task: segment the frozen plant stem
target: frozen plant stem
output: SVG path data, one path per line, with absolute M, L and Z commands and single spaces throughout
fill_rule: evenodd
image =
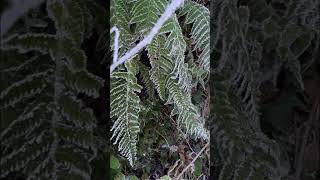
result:
M 113 33 L 115 33 L 114 46 L 115 51 L 114 52 L 113 59 L 113 63 L 114 65 L 117 61 L 118 55 L 119 43 L 119 39 L 120 33 L 118 28 L 117 27 L 113 27 L 111 30 L 111 33 L 115 32 Z
M 133 48 L 130 50 L 123 56 L 119 59 L 118 58 L 118 47 L 116 47 L 119 43 L 119 35 L 117 38 L 117 32 L 116 27 L 111 28 L 111 32 L 115 31 L 115 47 L 114 52 L 113 63 L 110 68 L 110 73 L 112 73 L 116 67 L 128 60 L 134 55 L 136 54 L 143 48 L 147 45 L 151 43 L 152 40 L 159 31 L 163 25 L 172 15 L 179 7 L 183 4 L 184 0 L 173 0 L 167 7 L 163 14 L 161 16 L 156 23 L 147 36 Z
M 178 175 L 176 179 L 178 180 L 181 179 L 181 178 L 183 175 L 188 169 L 189 168 L 193 165 L 194 165 L 195 162 L 200 156 L 203 152 L 209 145 L 209 143 L 207 143 L 200 151 L 196 156 L 189 164 L 189 165 L 184 168 L 182 172 Z

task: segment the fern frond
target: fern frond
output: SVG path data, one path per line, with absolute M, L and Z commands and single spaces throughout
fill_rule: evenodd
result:
M 169 50 L 165 46 L 165 42 L 166 38 L 160 35 L 155 38 L 153 42 L 149 45 L 148 50 L 148 55 L 150 59 L 152 68 L 150 71 L 151 79 L 154 83 L 159 94 L 161 99 L 168 102 L 165 104 L 173 104 L 174 108 L 173 112 L 177 111 L 178 116 L 177 123 L 189 134 L 199 138 L 200 137 L 208 140 L 208 135 L 206 131 L 203 126 L 203 122 L 200 121 L 200 117 L 195 107 L 191 102 L 191 98 L 182 88 L 179 83 L 174 76 L 172 72 L 174 68 L 174 62 L 171 58 Z
M 185 23 L 188 24 L 192 24 L 191 37 L 194 41 L 195 45 L 195 48 L 197 48 L 202 51 L 199 57 L 200 66 L 209 72 L 210 64 L 210 30 L 209 21 L 210 15 L 209 10 L 205 7 L 193 1 L 189 0 L 187 0 L 181 11 L 181 15 L 186 15 Z
M 188 66 L 185 62 L 185 58 L 186 44 L 183 34 L 176 15 L 172 15 L 174 16 L 168 20 L 163 26 L 161 29 L 159 34 L 162 34 L 169 33 L 169 34 L 165 43 L 165 47 L 169 50 L 171 58 L 175 60 L 174 63 L 175 65 L 173 71 L 174 75 L 173 78 L 177 79 L 180 85 L 188 95 L 190 95 L 190 91 L 191 79 L 192 78 L 188 72 Z
M 233 179 L 242 179 L 242 177 L 261 177 L 261 179 L 279 179 L 280 175 L 279 169 L 280 163 L 279 150 L 276 143 L 269 139 L 258 130 L 252 129 L 247 126 L 242 124 L 240 118 L 247 118 L 242 113 L 238 113 L 234 108 L 229 95 L 229 91 L 221 80 L 215 80 L 215 83 L 213 87 L 213 105 L 210 107 L 213 107 L 212 128 L 211 132 L 218 149 L 223 165 L 220 174 L 219 179 L 229 179 L 229 177 L 233 177 Z
M 94 116 L 91 110 L 87 109 L 83 109 L 83 103 L 80 101 L 73 98 L 71 98 L 67 96 L 64 96 L 66 97 L 60 99 L 59 103 L 61 103 L 61 113 L 64 118 L 71 124 L 72 124 L 78 128 L 79 129 L 91 130 L 95 127 Z M 78 113 L 81 112 L 81 115 Z
M 111 23 L 111 27 L 116 26 L 120 31 L 120 37 L 121 41 L 120 46 L 125 46 L 123 47 L 128 48 L 132 46 L 138 38 L 139 37 L 135 32 L 134 30 L 130 28 L 132 24 L 131 22 L 131 18 L 133 18 L 133 12 L 132 14 L 133 8 L 133 3 L 126 0 L 112 0 L 111 3 L 111 13 L 110 11 L 111 17 L 110 21 Z
M 41 59 L 44 64 L 45 58 L 37 56 L 33 56 L 33 57 L 25 59 L 26 58 L 20 57 L 15 57 L 22 60 L 23 61 L 25 62 L 17 64 L 4 63 L 3 65 L 7 65 L 9 67 L 5 67 L 1 68 L 1 70 L 4 74 L 7 73 L 19 72 L 24 71 L 28 71 L 30 67 L 32 67 L 36 65 Z M 16 63 L 18 62 L 14 62 L 12 63 Z M 5 50 L 4 54 L 6 52 Z M 3 56 L 4 57 L 5 57 L 5 55 Z
M 66 58 L 71 66 L 67 66 L 73 71 L 79 71 L 84 69 L 86 64 L 86 57 L 83 51 L 74 46 L 68 39 L 58 39 L 55 35 L 33 34 L 25 34 L 20 36 L 14 35 L 6 40 L 5 43 L 4 49 L 16 49 L 23 53 L 32 50 L 38 51 L 44 54 L 50 52 L 52 58 L 54 61 L 56 56 L 55 52 L 61 52 L 60 56 Z
M 229 72 L 229 84 L 235 91 L 235 93 L 238 97 L 242 111 L 246 112 L 248 119 L 245 123 L 255 129 L 260 129 L 259 94 L 259 88 L 261 83 L 259 69 L 263 51 L 261 43 L 253 38 L 248 26 L 250 18 L 250 12 L 249 8 L 244 6 L 236 7 L 236 4 L 232 3 L 228 4 L 221 4 L 221 6 L 225 6 L 224 13 L 219 21 L 221 23 L 218 28 L 226 30 L 221 31 L 222 35 L 216 35 L 222 41 L 222 52 L 218 64 L 217 71 L 220 73 L 225 70 Z M 228 19 L 228 21 L 224 21 L 224 19 Z
M 113 133 L 111 139 L 115 139 L 114 144 L 118 144 L 118 148 L 121 154 L 129 160 L 131 166 L 133 166 L 136 159 L 137 151 L 137 142 L 138 134 L 140 130 L 139 125 L 139 113 L 141 109 L 140 100 L 136 93 L 136 92 L 140 92 L 142 88 L 137 82 L 136 76 L 137 72 L 136 65 L 133 60 L 133 62 L 128 62 L 125 64 L 127 72 L 114 72 L 110 75 L 113 80 L 111 86 L 111 99 L 110 97 L 111 105 L 111 117 L 117 118 L 111 130 Z
M 132 12 L 132 17 L 130 21 L 132 23 L 136 23 L 137 28 L 136 29 L 137 32 L 141 33 L 141 35 L 146 35 L 151 29 L 154 25 L 158 19 L 159 17 L 157 13 L 158 5 L 159 4 L 157 1 L 153 0 L 138 0 L 134 5 Z
M 76 154 L 72 148 L 73 147 L 64 146 L 66 147 L 61 147 L 59 148 L 57 153 L 56 154 L 56 160 L 57 164 L 62 164 L 65 166 L 70 168 L 70 171 L 69 169 L 68 173 L 62 171 L 57 175 L 62 178 L 62 179 L 68 177 L 72 179 L 76 178 L 85 179 L 89 178 L 90 180 L 90 166 L 87 164 L 80 163 L 86 160 L 80 153 L 82 153 L 80 150 L 79 153 Z M 69 155 L 72 154 L 72 156 Z
M 14 71 L 14 76 L 7 76 L 12 83 L 1 89 L 0 96 L 1 113 L 9 113 L 8 119 L 0 121 L 4 126 L 0 137 L 3 157 L 0 162 L 1 178 L 7 178 L 9 173 L 19 171 L 26 175 L 26 179 L 58 179 L 66 177 L 70 179 L 90 179 L 91 173 L 90 162 L 97 153 L 93 131 L 95 125 L 93 113 L 77 98 L 79 93 L 89 96 L 97 97 L 102 84 L 102 80 L 85 70 L 86 58 L 84 50 L 80 49 L 80 45 L 84 38 L 87 24 L 84 19 L 84 8 L 80 2 L 68 0 L 60 3 L 60 1 L 47 1 L 49 15 L 55 23 L 57 34 L 32 34 L 14 35 L 3 41 L 2 49 L 10 54 L 11 50 L 19 50 L 29 60 L 23 62 L 23 58 L 6 57 L 10 60 L 20 61 L 15 66 L 9 65 L 6 74 Z M 62 19 L 62 15 L 69 14 L 67 19 Z M 70 169 L 69 175 L 64 174 L 66 169 Z
M 15 34 L 5 40 L 4 39 L 5 46 L 2 48 L 5 50 L 11 49 L 15 49 L 19 50 L 20 53 L 24 53 L 27 52 L 31 50 L 35 50 L 40 52 L 44 54 L 48 52 L 50 48 L 51 49 L 57 48 L 57 39 L 55 35 L 35 34 L 27 34 L 21 35 Z
M 34 97 L 36 95 L 41 93 L 46 87 L 46 85 L 44 79 L 50 72 L 51 71 L 46 71 L 48 72 L 42 72 L 33 74 L 28 76 L 22 80 L 19 81 L 11 85 L 5 89 L 0 93 L 0 101 L 1 99 L 0 107 L 1 109 L 9 106 L 13 106 L 17 103 L 26 98 Z
M 208 131 L 204 128 L 204 123 L 200 116 L 196 107 L 192 104 L 191 99 L 189 99 L 185 96 L 184 92 L 180 89 L 177 83 L 172 79 L 168 79 L 167 85 L 169 93 L 168 103 L 172 99 L 175 106 L 176 106 L 178 113 L 177 123 L 178 127 L 182 127 L 188 134 L 193 135 L 197 138 L 201 138 L 205 140 L 209 139 Z
M 166 82 L 174 68 L 174 64 L 171 59 L 170 54 L 170 52 L 165 48 L 164 47 L 165 40 L 166 39 L 161 36 L 157 36 L 148 47 L 148 55 L 150 59 L 150 62 L 152 67 L 150 71 L 150 79 L 152 80 L 161 99 L 161 100 L 165 101 L 167 96 L 166 93 Z
M 239 63 L 236 70 L 230 79 L 230 84 L 231 86 L 240 100 L 242 108 L 246 113 L 247 117 L 251 120 L 247 124 L 254 128 L 259 129 L 260 127 L 260 114 L 259 98 L 260 90 L 259 92 L 260 83 L 258 77 L 260 77 L 260 74 L 258 70 L 260 65 L 259 62 L 261 60 L 262 48 L 260 44 L 256 43 L 252 43 L 252 46 L 250 50 L 250 54 L 239 52 L 239 56 L 238 59 Z
M 43 103 L 31 108 L 25 108 L 23 112 L 15 118 L 16 117 L 6 117 L 10 120 L 12 120 L 5 130 L 3 130 L 0 135 L 1 143 L 6 144 L 8 141 L 18 137 L 24 136 L 28 135 L 38 128 L 43 120 L 39 114 L 41 114 L 42 109 L 45 104 Z M 16 129 L 18 129 L 21 131 L 16 131 Z M 3 110 L 0 112 L 4 112 Z M 9 113 L 8 110 L 7 113 Z
M 73 90 L 78 93 L 82 93 L 86 94 L 95 98 L 99 96 L 99 86 L 100 88 L 103 84 L 103 80 L 100 78 L 92 74 L 85 70 L 74 73 L 71 72 L 66 69 L 63 72 L 64 83 L 65 83 L 67 87 Z
M 72 40 L 76 46 L 79 46 L 82 42 L 84 38 L 85 28 L 85 16 L 84 12 L 85 12 L 78 1 L 71 0 L 68 0 L 64 1 L 48 1 L 47 6 L 47 11 L 49 16 L 55 23 L 56 28 L 57 28 L 61 31 L 63 31 L 65 36 L 69 39 L 73 39 Z
M 56 135 L 62 140 L 66 143 L 70 145 L 74 145 L 73 147 L 89 150 L 92 148 L 94 148 L 92 145 L 93 140 L 93 136 L 91 130 L 89 130 L 85 131 L 84 128 L 75 130 L 72 126 L 70 127 L 65 126 L 63 127 L 58 127 L 56 130 Z
M 50 143 L 52 142 L 52 138 L 45 138 L 45 133 L 42 133 L 40 137 L 42 138 L 32 138 L 31 140 L 27 141 L 21 146 L 9 154 L 5 154 L 4 156 L 4 160 L 1 161 L 0 166 L 2 171 L 1 172 L 1 177 L 5 177 L 7 175 L 11 172 L 15 171 L 19 171 L 25 167 L 28 163 L 34 160 L 45 153 L 49 151 L 50 147 Z M 25 155 L 28 154 L 28 156 Z
M 150 72 L 150 68 L 142 63 L 140 62 L 137 64 L 139 65 L 140 75 L 145 85 L 149 98 L 153 99 L 154 97 L 154 86 L 152 80 L 151 80 L 149 72 Z
M 177 115 L 177 122 L 178 126 L 190 135 L 208 140 L 209 136 L 207 130 L 205 129 L 203 120 L 199 114 L 197 107 L 191 101 L 191 82 L 194 74 L 199 79 L 203 74 L 195 68 L 191 70 L 185 60 L 186 42 L 176 14 L 173 14 L 165 24 L 161 27 L 160 31 L 146 47 L 148 57 L 152 68 L 148 72 L 143 64 L 132 61 L 130 66 L 140 66 L 139 71 L 146 85 L 154 92 L 153 87 L 150 82 L 152 82 L 161 100 L 173 106 L 172 116 Z M 111 110 L 112 117 L 116 118 L 113 128 L 113 139 L 115 139 L 115 143 L 119 142 L 119 149 L 122 155 L 128 159 L 132 166 L 136 155 L 137 134 L 139 131 L 139 126 L 138 115 L 141 109 L 140 100 L 136 93 L 141 91 L 142 87 L 136 83 L 136 74 L 138 74 L 137 67 L 127 67 L 129 63 L 125 69 L 112 73 L 113 80 L 111 90 Z M 136 44 L 136 41 L 144 37 L 153 27 L 166 8 L 169 3 L 167 0 L 141 0 L 121 1 L 112 1 L 111 7 L 112 13 L 112 25 L 118 27 L 121 35 L 120 39 L 121 53 L 127 51 L 129 47 Z M 129 121 L 126 117 L 130 117 L 127 113 L 134 113 Z M 134 134 L 129 136 L 128 129 L 132 127 L 134 128 L 129 132 Z M 145 76 L 151 76 L 147 80 Z M 148 94 L 154 94 L 149 91 Z M 134 106 L 136 109 L 130 106 Z

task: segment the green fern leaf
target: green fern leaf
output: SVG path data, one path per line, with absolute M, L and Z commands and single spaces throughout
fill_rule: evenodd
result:
M 161 100 L 165 101 L 166 99 L 166 82 L 170 75 L 174 67 L 174 63 L 172 63 L 171 58 L 169 53 L 171 53 L 164 47 L 165 39 L 161 36 L 157 36 L 148 47 L 148 54 L 152 68 L 150 71 L 150 79 L 152 80 L 161 99 Z
M 34 34 L 14 35 L 3 41 L 2 50 L 7 51 L 17 50 L 21 53 L 28 52 L 27 60 L 23 62 L 23 58 L 15 59 L 9 56 L 7 60 L 19 60 L 20 62 L 5 69 L 7 75 L 14 72 L 15 76 L 8 76 L 11 83 L 1 90 L 0 94 L 1 104 L 0 103 L 1 113 L 9 113 L 8 119 L 0 121 L 4 126 L 0 135 L 3 158 L 0 162 L 1 173 L 0 178 L 6 178 L 11 172 L 20 171 L 30 179 L 58 179 L 62 178 L 77 179 L 90 179 L 91 175 L 90 163 L 97 153 L 93 131 L 95 125 L 93 113 L 77 98 L 79 93 L 89 96 L 97 97 L 102 84 L 102 80 L 85 70 L 86 56 L 80 45 L 83 40 L 88 23 L 84 23 L 84 7 L 77 1 L 65 1 L 62 5 L 55 1 L 50 1 L 46 5 L 57 5 L 47 9 L 50 17 L 56 22 L 57 34 Z M 68 19 L 62 19 L 60 13 L 68 13 Z M 65 174 L 65 169 L 69 169 L 68 175 Z M 80 117 L 78 112 L 82 112 Z
M 58 173 L 58 177 L 60 178 L 61 177 L 62 179 L 68 177 L 71 179 L 77 179 L 75 178 L 84 179 L 89 179 L 91 178 L 90 173 L 90 167 L 86 164 L 80 163 L 83 162 L 87 159 L 85 159 L 79 154 L 81 153 L 75 154 L 73 149 L 70 147 L 64 147 L 60 149 L 59 150 L 57 154 L 56 152 L 56 162 L 59 163 L 64 164 L 69 167 L 70 167 L 70 171 L 69 169 L 68 173 L 62 171 Z M 70 154 L 73 154 L 73 156 L 70 156 Z
M 50 145 L 53 139 L 51 138 L 47 138 L 43 137 L 44 135 L 43 133 L 40 137 L 42 136 L 42 138 L 38 140 L 35 138 L 33 138 L 25 143 L 21 146 L 9 154 L 4 154 L 4 160 L 1 161 L 0 166 L 2 170 L 1 175 L 1 177 L 4 177 L 11 172 L 15 171 L 19 171 L 25 167 L 28 163 L 38 158 L 45 153 L 49 151 Z M 28 154 L 28 156 L 25 155 Z
M 4 49 L 17 49 L 23 53 L 31 50 L 35 50 L 40 52 L 44 54 L 50 52 L 52 59 L 56 60 L 55 58 L 57 54 L 54 52 L 60 52 L 61 54 L 59 57 L 61 56 L 67 59 L 69 64 L 72 71 L 79 71 L 85 68 L 86 61 L 86 57 L 83 51 L 77 48 L 67 39 L 62 40 L 57 38 L 53 35 L 33 34 L 27 34 L 19 36 L 15 35 L 5 41 Z
M 140 100 L 136 93 L 141 91 L 142 87 L 137 82 L 136 76 L 137 72 L 137 68 L 133 59 L 133 61 L 125 64 L 127 72 L 113 72 L 111 76 L 113 80 L 111 86 L 111 117 L 115 117 L 116 119 L 112 128 L 113 134 L 111 139 L 115 139 L 114 144 L 118 144 L 118 148 L 121 154 L 129 160 L 131 166 L 133 166 L 136 159 L 137 151 L 137 142 L 138 134 L 140 130 L 139 125 L 139 113 L 141 109 Z
M 78 93 L 82 93 L 86 94 L 95 98 L 99 96 L 99 86 L 100 88 L 103 84 L 103 80 L 100 78 L 92 74 L 85 70 L 79 72 L 73 73 L 65 69 L 63 72 L 64 79 L 66 86 Z
M 16 116 L 18 117 L 6 117 L 10 120 L 10 122 L 2 132 L 1 130 L 0 140 L 1 138 L 1 143 L 5 144 L 4 148 L 11 140 L 28 135 L 32 133 L 38 128 L 39 128 L 43 120 L 39 114 L 41 114 L 41 110 L 45 104 L 43 103 L 31 108 L 27 108 L 20 114 Z M 7 111 L 4 113 L 6 111 L 2 109 L 1 112 L 6 114 L 10 113 Z M 13 112 L 11 109 L 11 113 L 14 113 L 14 109 Z M 15 130 L 19 129 L 19 131 Z
M 79 46 L 82 42 L 84 38 L 85 28 L 85 17 L 85 12 L 78 1 L 71 0 L 67 0 L 65 1 L 49 1 L 47 4 L 47 9 L 49 17 L 55 22 L 55 25 L 59 30 L 64 32 L 63 36 L 64 35 L 66 35 L 68 39 L 72 39 L 73 42 L 74 40 L 75 45 Z
M 152 99 L 154 98 L 154 86 L 149 74 L 150 68 L 143 64 L 144 63 L 139 62 L 138 64 L 139 64 L 140 75 L 142 78 L 144 82 L 145 86 L 146 87 L 149 98 Z
M 120 33 L 120 38 L 121 40 L 119 45 L 124 47 L 127 48 L 132 47 L 135 43 L 135 41 L 139 38 L 139 34 L 135 34 L 135 30 L 130 28 L 132 24 L 131 20 L 133 17 L 133 3 L 125 0 L 112 0 L 111 3 L 111 13 L 110 11 L 111 17 L 110 21 L 112 26 L 110 27 L 115 26 L 119 29 Z M 113 42 L 113 36 L 111 36 L 111 42 Z
M 207 71 L 209 71 L 210 65 L 210 34 L 209 19 L 210 15 L 209 10 L 205 7 L 197 3 L 190 0 L 187 0 L 181 11 L 181 15 L 186 15 L 186 18 L 185 23 L 188 24 L 193 24 L 191 32 L 191 37 L 194 41 L 196 46 L 194 46 L 202 51 L 199 57 L 200 66 L 206 70 Z
M 72 124 L 79 129 L 83 129 L 83 127 L 86 131 L 91 130 L 95 127 L 94 116 L 91 110 L 87 109 L 83 109 L 83 105 L 84 106 L 82 102 L 73 98 L 67 97 L 68 96 L 65 97 L 60 99 L 61 107 L 62 107 L 61 112 L 63 117 Z M 81 112 L 81 115 L 78 113 Z
M 11 85 L 5 89 L 0 93 L 0 98 L 1 102 L 0 104 L 0 108 L 5 108 L 9 106 L 13 106 L 17 103 L 26 98 L 34 97 L 36 95 L 41 93 L 46 87 L 45 82 L 44 84 L 44 78 L 48 75 L 50 71 L 46 71 L 48 72 L 43 72 L 27 76 L 26 78 Z
M 194 68 L 191 70 L 185 60 L 186 42 L 176 14 L 174 14 L 162 27 L 156 36 L 146 48 L 148 57 L 152 68 L 147 72 L 146 67 L 140 63 L 133 61 L 127 64 L 125 69 L 120 69 L 112 74 L 111 101 L 111 114 L 115 119 L 113 130 L 113 138 L 119 147 L 120 153 L 128 159 L 132 166 L 135 159 L 136 153 L 137 135 L 139 131 L 139 126 L 138 115 L 141 109 L 140 100 L 136 94 L 143 88 L 136 83 L 136 76 L 139 72 L 145 82 L 146 87 L 153 90 L 150 82 L 153 82 L 155 88 L 161 100 L 173 106 L 172 116 L 177 115 L 177 123 L 179 127 L 189 134 L 197 138 L 209 139 L 207 130 L 204 127 L 204 121 L 199 114 L 197 107 L 191 101 L 191 81 L 194 75 L 199 77 L 203 74 Z M 111 1 L 112 26 L 116 26 L 120 31 L 120 54 L 122 54 L 136 44 L 137 40 L 143 39 L 145 35 L 149 32 L 158 19 L 162 14 L 169 3 L 167 0 L 141 0 L 123 1 Z M 130 131 L 131 136 L 127 130 L 132 127 L 134 129 Z M 144 76 L 150 76 L 150 81 Z M 131 117 L 130 121 L 126 118 Z M 130 116 L 130 113 L 135 115 Z
M 228 179 L 228 177 L 233 177 L 233 179 L 245 179 L 253 174 L 255 177 L 259 176 L 263 179 L 279 179 L 280 175 L 279 169 L 280 163 L 279 158 L 279 150 L 277 144 L 269 139 L 258 130 L 252 129 L 242 123 L 241 124 L 241 119 L 246 117 L 242 113 L 238 113 L 234 108 L 234 103 L 231 102 L 229 95 L 229 90 L 225 87 L 225 83 L 215 78 L 215 84 L 213 87 L 213 100 L 212 98 L 213 105 L 210 107 L 214 108 L 212 119 L 212 128 L 211 132 L 214 138 L 214 143 L 217 143 L 217 147 L 222 160 L 224 164 L 222 170 L 221 170 L 219 179 Z
M 137 27 L 136 31 L 142 34 L 142 35 L 146 35 L 151 29 L 154 25 L 158 19 L 157 8 L 158 4 L 159 3 L 154 0 L 138 0 L 134 5 L 132 13 L 132 19 L 129 21 L 132 23 L 136 23 Z
M 198 138 L 208 139 L 208 133 L 203 126 L 203 122 L 201 122 L 201 118 L 194 105 L 192 104 L 190 95 L 181 87 L 179 83 L 174 76 L 173 72 L 174 66 L 174 62 L 171 58 L 169 50 L 165 46 L 166 38 L 160 35 L 153 40 L 153 41 L 148 47 L 148 55 L 150 59 L 152 68 L 150 71 L 151 79 L 154 83 L 160 97 L 163 101 L 167 101 L 166 104 L 174 104 L 173 116 L 175 111 L 178 115 L 177 123 L 189 134 L 194 135 Z
M 184 90 L 187 94 L 189 96 L 190 94 L 191 76 L 188 72 L 188 66 L 185 62 L 186 43 L 183 36 L 181 27 L 180 26 L 177 18 L 176 15 L 172 15 L 174 16 L 168 20 L 163 26 L 160 31 L 160 34 L 170 33 L 169 34 L 165 42 L 165 47 L 169 50 L 171 58 L 175 60 L 174 63 L 175 65 L 173 71 L 174 75 L 173 78 L 177 79 L 179 83 L 179 84 Z
M 197 138 L 201 138 L 205 140 L 209 139 L 208 131 L 205 129 L 203 125 L 204 123 L 199 114 L 195 106 L 192 104 L 191 99 L 189 99 L 174 81 L 173 79 L 168 79 L 167 85 L 169 93 L 168 103 L 170 103 L 171 99 L 172 99 L 174 104 L 177 109 L 178 113 L 177 124 L 178 126 L 184 128 L 187 134 L 193 135 Z

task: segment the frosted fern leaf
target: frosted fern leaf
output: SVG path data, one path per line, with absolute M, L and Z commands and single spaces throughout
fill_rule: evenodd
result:
M 111 139 L 114 139 L 114 144 L 118 144 L 118 148 L 121 154 L 129 160 L 131 166 L 133 166 L 136 159 L 137 151 L 137 142 L 138 134 L 140 130 L 139 125 L 139 113 L 141 109 L 140 100 L 136 93 L 141 91 L 142 87 L 137 83 L 136 75 L 137 71 L 135 61 L 131 62 L 128 62 L 125 64 L 127 72 L 122 72 L 116 71 L 111 74 L 112 81 L 111 88 L 111 117 L 116 118 L 111 130 L 113 133 Z

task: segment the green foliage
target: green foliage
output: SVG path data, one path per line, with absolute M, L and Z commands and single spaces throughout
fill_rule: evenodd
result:
M 1 117 L 7 117 L 1 119 L 1 152 L 2 156 L 0 164 L 1 170 L 1 178 L 7 177 L 10 173 L 23 172 L 27 179 L 90 179 L 92 170 L 90 163 L 97 153 L 96 142 L 93 132 L 96 125 L 93 113 L 77 96 L 81 94 L 94 98 L 99 97 L 99 90 L 103 84 L 102 79 L 90 73 L 86 69 L 87 58 L 85 52 L 80 47 L 84 39 L 89 37 L 92 23 L 90 19 L 91 13 L 88 9 L 89 4 L 85 1 L 80 2 L 72 0 L 62 1 L 55 1 L 51 0 L 46 2 L 46 11 L 43 15 L 44 18 L 47 13 L 50 19 L 40 18 L 40 20 L 55 24 L 55 31 L 49 33 L 44 30 L 33 32 L 22 27 L 18 28 L 17 32 L 27 32 L 16 34 L 9 32 L 9 36 L 0 43 L 4 43 L 0 52 L 5 54 L 5 68 L 1 70 L 1 76 L 7 79 L 6 87 L 1 87 L 0 99 Z
M 150 68 L 142 63 L 141 62 L 137 63 L 139 64 L 140 76 L 142 79 L 144 83 L 144 85 L 146 88 L 148 95 L 149 98 L 152 99 L 153 99 L 155 95 L 154 86 L 153 82 L 151 81 L 151 77 L 149 75 Z
M 214 67 L 211 72 L 212 77 L 210 106 L 211 110 L 210 126 L 213 148 L 217 148 L 216 157 L 217 164 L 213 165 L 219 168 L 219 179 L 280 179 L 287 174 L 282 171 L 279 145 L 264 134 L 260 126 L 261 122 L 273 126 L 272 133 L 275 129 L 283 131 L 287 130 L 291 122 L 289 118 L 294 106 L 303 104 L 296 94 L 303 92 L 304 88 L 303 72 L 308 69 L 315 59 L 319 45 L 319 1 L 277 1 L 255 0 L 246 1 L 232 0 L 218 0 L 212 2 L 212 23 L 209 30 L 213 33 L 211 41 L 213 45 Z M 285 95 L 275 96 L 272 104 L 267 103 L 269 95 L 276 92 L 279 85 Z M 288 91 L 289 87 L 296 90 Z M 261 99 L 266 101 L 262 104 Z M 285 74 L 280 76 L 280 72 Z
M 111 139 L 115 138 L 115 144 L 118 143 L 121 154 L 127 158 L 133 167 L 137 152 L 136 146 L 137 142 L 137 136 L 140 130 L 138 118 L 141 107 L 139 97 L 134 93 L 140 92 L 142 88 L 137 82 L 136 74 L 137 74 L 137 63 L 133 60 L 126 64 L 126 72 L 114 72 L 111 77 L 113 80 L 111 83 L 111 96 L 110 100 L 111 106 L 111 117 L 118 117 L 111 130 L 114 132 Z
M 111 155 L 110 164 L 110 168 L 113 169 L 119 169 L 120 167 L 121 166 L 119 161 L 116 157 L 112 156 Z
M 171 178 L 170 177 L 166 175 L 167 176 L 163 176 L 159 179 L 162 180 L 171 180 Z
M 127 95 L 130 91 L 132 98 L 127 99 L 127 104 L 131 104 L 140 109 L 143 103 L 139 101 L 139 97 L 133 92 L 140 93 L 141 86 L 137 84 L 136 75 L 140 74 L 144 83 L 142 83 L 147 90 L 149 98 L 160 98 L 165 105 L 172 105 L 171 116 L 175 117 L 178 127 L 195 138 L 209 139 L 207 130 L 204 127 L 204 119 L 200 114 L 198 104 L 193 104 L 191 100 L 192 91 L 199 91 L 196 85 L 192 86 L 192 80 L 197 78 L 197 82 L 204 82 L 207 77 L 202 75 L 204 70 L 209 71 L 209 33 L 208 29 L 209 21 L 209 16 L 208 9 L 201 5 L 191 1 L 186 1 L 185 6 L 180 13 L 175 13 L 162 27 L 160 31 L 152 41 L 145 49 L 148 59 L 143 59 L 142 55 L 139 62 L 133 60 L 132 65 L 140 68 L 133 68 L 134 73 L 126 67 L 126 69 L 120 68 L 111 74 L 112 77 L 116 77 L 118 73 L 130 75 L 131 81 L 113 84 L 111 92 L 118 92 L 116 97 Z M 120 31 L 120 54 L 123 54 L 136 44 L 136 41 L 145 37 L 164 11 L 169 2 L 166 0 L 143 0 L 121 1 L 111 1 L 111 20 L 112 26 L 116 26 Z M 128 108 L 113 105 L 124 104 L 124 100 L 118 104 L 111 104 L 111 108 L 121 109 L 122 113 L 126 114 L 135 112 L 133 116 L 126 120 L 126 126 L 121 126 L 118 130 L 113 132 L 113 136 L 119 136 L 119 151 L 126 157 L 132 166 L 136 156 L 136 151 L 137 135 L 139 128 L 139 117 L 144 117 L 143 110 L 139 115 L 139 110 L 135 110 L 128 112 Z M 197 63 L 189 61 L 185 55 L 187 48 L 186 40 L 187 38 L 179 21 L 179 14 L 187 18 L 186 24 L 193 24 L 193 28 L 191 32 L 192 39 L 196 45 L 197 50 L 203 51 Z M 119 119 L 123 119 L 121 114 L 111 115 L 118 118 L 113 125 L 118 126 Z M 125 153 L 123 152 L 124 142 L 128 141 L 132 142 L 130 146 L 126 146 Z M 131 136 L 122 136 L 122 132 L 128 132 L 135 134 Z M 186 13 L 193 10 L 194 14 Z M 124 85 L 130 83 L 133 85 L 128 86 Z M 153 94 L 156 90 L 157 94 Z M 132 124 L 127 123 L 132 121 Z M 153 96 L 158 95 L 158 97 Z
M 209 72 L 210 64 L 210 35 L 209 18 L 210 14 L 208 9 L 205 7 L 192 1 L 186 1 L 186 2 L 181 12 L 182 15 L 186 15 L 185 23 L 188 24 L 192 24 L 191 36 L 195 43 L 195 47 L 202 51 L 200 55 L 199 56 L 199 60 L 200 66 Z
M 230 92 L 226 87 L 225 83 L 216 77 L 213 91 L 212 104 L 212 125 L 211 136 L 215 137 L 214 139 L 214 143 L 218 149 L 219 155 L 216 157 L 219 157 L 223 163 L 219 179 L 230 179 L 231 176 L 234 179 L 259 179 L 278 179 L 280 176 L 279 168 L 280 164 L 279 159 L 279 151 L 276 143 L 267 138 L 262 132 L 252 129 L 243 122 L 246 120 L 246 116 L 242 113 L 238 112 L 235 107 L 235 103 L 231 101 L 232 97 L 229 93 Z

